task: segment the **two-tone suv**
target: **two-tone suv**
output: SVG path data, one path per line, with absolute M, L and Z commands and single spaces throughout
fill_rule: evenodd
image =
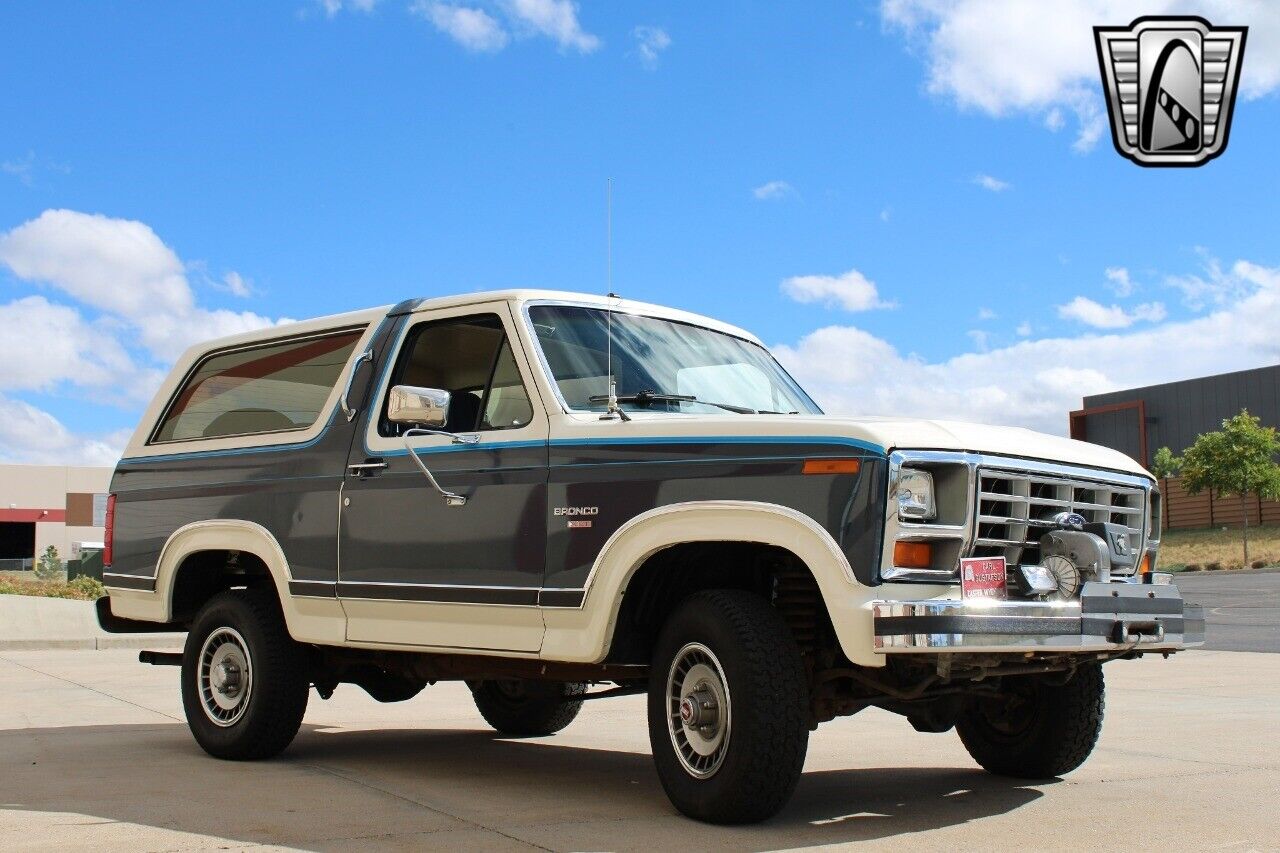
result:
M 107 630 L 188 630 L 183 654 L 143 653 L 144 661 L 179 664 L 187 722 L 199 744 L 216 758 L 259 759 L 281 752 L 296 735 L 312 688 L 325 699 L 341 684 L 356 684 L 379 701 L 405 701 L 439 680 L 465 680 L 484 719 L 508 735 L 547 736 L 570 724 L 585 699 L 647 692 L 650 741 L 661 782 L 678 810 L 705 821 L 742 822 L 767 818 L 786 803 L 801 773 L 810 729 L 872 706 L 903 714 L 919 732 L 956 731 L 977 762 L 995 774 L 1048 778 L 1078 767 L 1095 745 L 1103 713 L 1103 662 L 1179 650 L 1202 640 L 1203 618 L 1156 569 L 1159 501 L 1152 478 L 1128 457 L 1096 446 L 1016 429 L 921 420 L 826 417 L 752 334 L 708 318 L 619 298 L 513 290 L 424 300 L 269 329 L 194 347 L 178 361 L 130 442 L 112 480 L 100 620 Z

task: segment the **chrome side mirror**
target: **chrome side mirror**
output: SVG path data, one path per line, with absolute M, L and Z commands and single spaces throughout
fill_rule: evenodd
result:
M 447 423 L 450 404 L 450 393 L 444 390 L 403 385 L 398 385 L 391 388 L 388 399 L 387 417 L 390 422 L 420 427 L 441 428 Z

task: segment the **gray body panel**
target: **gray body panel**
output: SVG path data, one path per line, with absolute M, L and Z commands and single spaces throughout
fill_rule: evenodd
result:
M 310 443 L 231 451 L 196 452 L 122 460 L 111 483 L 116 503 L 115 548 L 110 585 L 151 589 L 164 543 L 183 525 L 215 519 L 237 519 L 259 524 L 273 535 L 288 559 L 293 595 L 577 607 L 591 568 L 609 536 L 633 518 L 657 507 L 692 501 L 739 500 L 783 505 L 808 515 L 833 536 L 861 582 L 874 585 L 883 525 L 887 460 L 883 454 L 837 438 L 758 437 L 607 440 L 503 441 L 501 432 L 485 432 L 480 446 L 436 448 L 421 454 L 443 487 L 468 496 L 466 507 L 446 507 L 403 451 L 370 454 L 360 438 L 383 401 L 364 402 L 395 354 L 385 352 L 406 320 L 399 306 L 387 315 L 373 340 L 374 362 L 360 367 L 350 400 L 361 412 L 352 423 L 335 410 L 321 434 Z M 857 458 L 863 462 L 857 475 L 803 475 L 804 459 Z M 571 527 L 554 507 L 599 507 L 590 527 Z M 386 461 L 387 467 L 359 477 L 347 471 L 348 463 Z

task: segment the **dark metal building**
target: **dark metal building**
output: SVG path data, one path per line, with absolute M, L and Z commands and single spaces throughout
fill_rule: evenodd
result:
M 1265 367 L 1085 397 L 1081 409 L 1070 413 L 1070 436 L 1120 450 L 1148 467 L 1157 448 L 1167 446 L 1177 455 L 1191 445 L 1199 434 L 1221 428 L 1221 422 L 1246 408 L 1267 426 L 1280 426 L 1280 364 Z

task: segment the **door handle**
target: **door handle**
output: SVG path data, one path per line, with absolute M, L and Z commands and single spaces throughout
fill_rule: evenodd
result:
M 371 460 L 363 463 L 349 464 L 347 467 L 349 471 L 359 477 L 371 474 L 378 470 L 387 468 L 387 462 L 380 460 Z

